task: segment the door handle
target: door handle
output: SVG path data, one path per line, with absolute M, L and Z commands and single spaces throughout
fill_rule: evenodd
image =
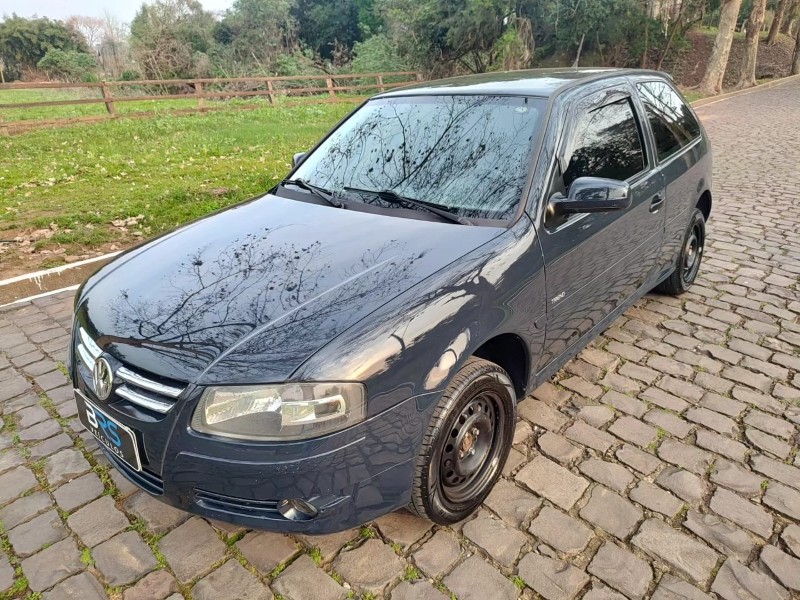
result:
M 664 204 L 665 199 L 662 195 L 657 195 L 653 197 L 653 198 L 649 209 L 651 213 L 657 213 Z

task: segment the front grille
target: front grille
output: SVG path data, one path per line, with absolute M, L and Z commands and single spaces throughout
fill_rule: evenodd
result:
M 114 466 L 136 485 L 153 495 L 162 495 L 164 491 L 164 486 L 162 478 L 155 474 L 145 470 L 137 471 L 124 462 L 120 460 L 110 452 L 103 449 L 104 454 Z
M 114 391 L 119 397 L 139 406 L 163 414 L 167 413 L 174 405 L 176 400 L 183 392 L 185 388 L 159 382 L 144 376 L 122 365 L 116 371 L 114 376 L 124 382 L 117 386 Z M 102 350 L 83 328 L 79 327 L 76 353 L 80 362 L 87 372 L 83 374 L 87 382 L 92 382 L 92 373 L 97 359 L 102 354 Z
M 277 508 L 278 500 L 254 500 L 232 497 L 199 489 L 195 489 L 195 501 L 201 507 L 233 515 L 258 518 L 277 518 L 281 516 Z

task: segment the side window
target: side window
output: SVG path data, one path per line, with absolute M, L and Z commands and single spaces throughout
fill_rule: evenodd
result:
M 579 118 L 563 178 L 564 186 L 567 190 L 575 179 L 586 176 L 626 180 L 641 172 L 646 166 L 641 133 L 629 98 L 624 98 L 618 101 L 604 105 L 586 112 Z
M 700 135 L 700 129 L 699 124 L 682 98 L 667 83 L 654 81 L 637 84 L 637 88 L 645 109 L 654 137 L 659 160 L 664 160 L 688 144 Z

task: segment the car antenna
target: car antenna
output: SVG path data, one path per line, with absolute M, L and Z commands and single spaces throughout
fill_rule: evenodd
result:
M 585 40 L 585 32 L 582 36 L 577 53 L 573 66 L 573 67 L 577 73 L 579 67 L 578 67 L 581 54 L 583 45 Z

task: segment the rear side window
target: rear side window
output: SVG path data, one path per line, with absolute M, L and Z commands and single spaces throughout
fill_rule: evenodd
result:
M 564 186 L 567 190 L 575 179 L 586 176 L 607 178 L 624 181 L 643 171 L 646 163 L 642 145 L 641 133 L 629 98 L 624 99 L 595 108 L 581 115 L 578 122 L 567 167 L 563 176 Z
M 662 161 L 686 146 L 700 135 L 700 126 L 683 99 L 666 82 L 654 82 L 637 83 L 638 92 L 645 107 L 648 120 L 651 126 L 655 141 L 658 158 Z

